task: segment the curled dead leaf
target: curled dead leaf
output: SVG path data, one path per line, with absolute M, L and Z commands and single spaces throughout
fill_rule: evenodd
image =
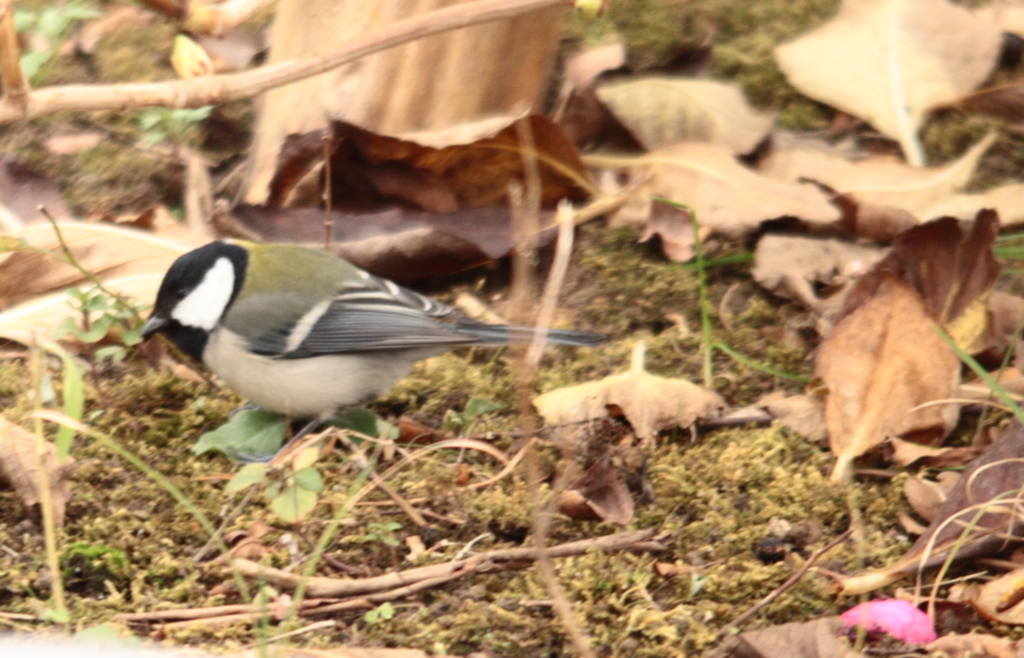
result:
M 36 438 L 34 434 L 8 421 L 0 415 L 0 478 L 7 481 L 26 507 L 31 508 L 40 503 L 39 492 L 39 459 L 36 453 Z M 63 524 L 66 506 L 71 494 L 70 479 L 73 468 L 73 459 L 69 456 L 62 462 L 58 463 L 55 446 L 49 441 L 43 443 L 44 453 L 42 463 L 47 472 L 55 523 L 60 528 Z
M 631 367 L 628 372 L 607 377 L 599 381 L 558 389 L 534 398 L 533 403 L 542 417 L 551 425 L 584 422 L 609 415 L 608 406 L 616 406 L 632 426 L 637 436 L 646 441 L 653 439 L 657 432 L 675 427 L 687 427 L 700 419 L 718 416 L 726 404 L 716 392 L 704 389 L 685 380 L 663 378 L 648 373 L 644 368 L 645 345 L 641 342 L 634 348 Z

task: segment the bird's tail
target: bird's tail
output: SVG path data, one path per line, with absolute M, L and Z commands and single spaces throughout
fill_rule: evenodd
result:
M 531 342 L 541 330 L 534 328 L 503 325 L 494 325 L 461 323 L 452 326 L 456 331 L 474 336 L 482 343 L 499 344 L 525 344 Z M 593 332 L 557 329 L 547 329 L 546 342 L 551 344 L 577 346 L 594 346 L 607 341 L 607 336 Z

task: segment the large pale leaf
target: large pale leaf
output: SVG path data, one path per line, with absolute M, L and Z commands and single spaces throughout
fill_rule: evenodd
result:
M 973 16 L 969 11 L 943 0 L 845 0 L 836 18 L 820 28 L 792 42 L 775 48 L 776 58 L 787 79 L 804 94 L 868 121 L 877 129 L 900 143 L 909 162 L 917 167 L 925 164 L 917 134 L 918 127 L 930 109 L 950 102 L 975 88 L 987 78 L 997 63 L 1002 41 L 1000 29 L 993 23 Z
M 651 193 L 688 205 L 696 211 L 700 225 L 730 236 L 739 236 L 755 231 L 763 221 L 784 217 L 797 217 L 809 223 L 829 223 L 840 219 L 840 211 L 831 204 L 824 193 L 813 185 L 786 182 L 763 176 L 739 163 L 727 147 L 711 144 L 685 143 L 662 148 L 637 158 L 587 157 L 587 162 L 597 166 L 627 169 L 649 169 L 653 179 L 649 185 Z
M 122 228 L 107 224 L 91 224 L 76 222 L 60 223 L 65 242 L 79 263 L 113 291 L 133 298 L 141 304 L 152 303 L 164 274 L 177 257 L 189 250 L 189 246 L 166 240 L 144 231 Z M 0 336 L 25 343 L 33 331 L 39 331 L 49 337 L 62 319 L 73 314 L 63 290 L 73 286 L 91 287 L 92 283 L 77 269 L 45 254 L 23 249 L 0 254 Z M 33 247 L 62 254 L 56 235 L 50 225 L 34 225 L 10 236 L 23 240 Z
M 887 157 L 876 157 L 854 162 L 822 150 L 808 149 L 777 150 L 760 164 L 759 171 L 772 178 L 789 182 L 811 179 L 840 193 L 848 195 L 860 205 L 859 214 L 865 215 L 864 206 L 883 207 L 907 213 L 921 223 L 945 215 L 966 219 L 973 218 L 982 208 L 996 208 L 1003 226 L 1015 225 L 1024 222 L 1024 185 L 1016 184 L 995 188 L 982 193 L 968 194 L 962 193 L 974 172 L 980 159 L 994 142 L 995 135 L 991 134 L 973 146 L 959 159 L 942 167 L 916 168 Z M 858 226 L 866 217 L 856 217 Z
M 709 142 L 726 146 L 735 154 L 744 154 L 752 151 L 772 127 L 773 120 L 771 116 L 755 112 L 748 104 L 739 87 L 715 81 L 663 76 L 652 76 L 602 84 L 596 90 L 597 97 L 633 134 L 645 148 L 651 150 L 677 142 Z

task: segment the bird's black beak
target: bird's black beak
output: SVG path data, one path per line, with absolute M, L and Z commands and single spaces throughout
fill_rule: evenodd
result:
M 143 327 L 140 335 L 144 340 L 163 329 L 168 323 L 168 319 L 156 314 L 153 314 Z

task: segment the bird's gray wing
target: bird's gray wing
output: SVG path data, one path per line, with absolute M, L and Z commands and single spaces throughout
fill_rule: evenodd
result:
M 380 283 L 368 280 L 365 286 L 351 287 L 330 300 L 322 301 L 285 328 L 265 333 L 250 340 L 250 348 L 254 353 L 281 358 L 302 358 L 321 355 L 409 349 L 436 346 L 454 346 L 479 342 L 477 337 L 438 320 L 450 314 L 452 309 L 380 278 Z

